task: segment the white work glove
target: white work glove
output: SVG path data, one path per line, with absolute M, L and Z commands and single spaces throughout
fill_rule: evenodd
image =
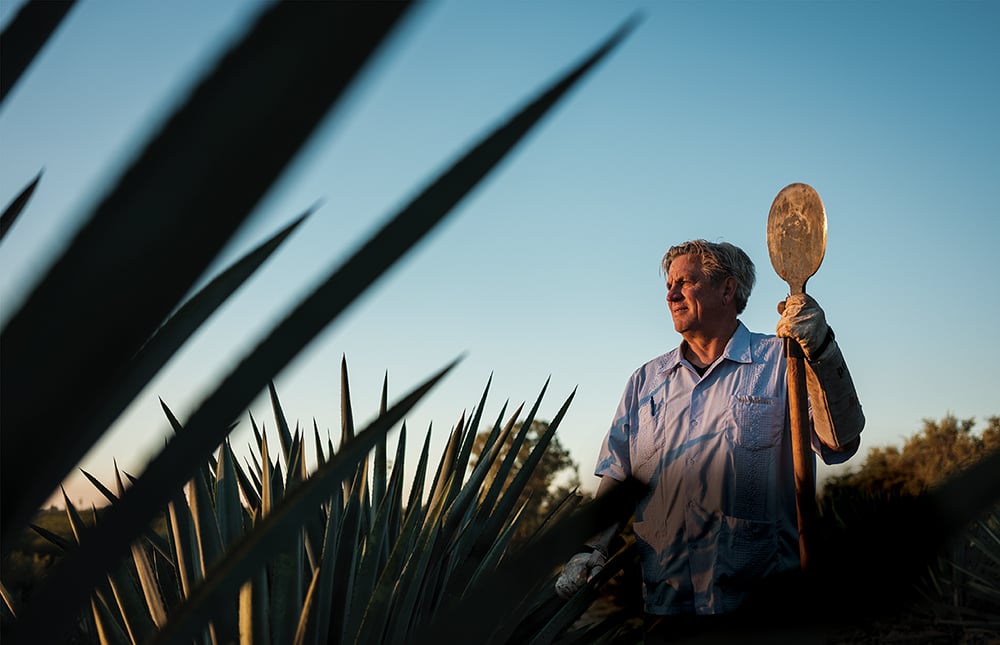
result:
M 832 339 L 831 331 L 826 321 L 824 312 L 813 298 L 806 294 L 796 294 L 788 297 L 783 303 L 779 303 L 778 308 L 781 317 L 777 323 L 776 332 L 777 336 L 794 340 L 801 346 L 807 359 L 814 362 L 830 343 L 828 337 Z
M 580 553 L 574 556 L 566 563 L 555 584 L 555 588 L 558 596 L 565 600 L 570 598 L 578 591 L 591 579 L 599 573 L 606 563 L 606 557 L 600 552 L 595 550 L 590 553 Z

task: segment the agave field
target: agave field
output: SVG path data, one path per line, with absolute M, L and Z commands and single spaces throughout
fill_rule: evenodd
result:
M 545 389 L 531 408 L 487 412 L 489 385 L 470 416 L 455 425 L 443 456 L 405 454 L 406 414 L 454 365 L 453 361 L 392 403 L 385 384 L 378 417 L 365 428 L 355 428 L 346 364 L 342 371 L 341 433 L 336 442 L 313 429 L 290 428 L 272 383 L 293 358 L 445 217 L 575 85 L 582 81 L 635 27 L 634 19 L 620 27 L 466 150 L 284 316 L 183 420 L 163 406 L 175 434 L 136 478 L 120 471 L 113 482 L 92 481 L 110 503 L 94 520 L 66 500 L 71 538 L 37 527 L 64 555 L 32 594 L 24 600 L 2 593 L 3 643 L 59 643 L 79 632 L 100 643 L 478 643 L 637 642 L 640 636 L 617 617 L 587 625 L 577 622 L 600 586 L 632 558 L 624 547 L 599 576 L 567 603 L 554 598 L 551 577 L 587 536 L 627 515 L 640 489 L 630 485 L 588 505 L 571 495 L 524 545 L 510 540 L 519 523 L 523 488 L 574 397 L 565 400 L 527 462 L 512 472 L 514 456 L 538 411 Z M 209 70 L 96 204 L 81 229 L 2 328 L 0 431 L 0 545 L 5 556 L 30 527 L 44 502 L 181 346 L 267 259 L 300 224 L 304 214 L 186 298 L 263 196 L 390 33 L 407 17 L 408 3 L 275 3 Z M 930 494 L 843 522 L 825 565 L 762 589 L 748 611 L 711 626 L 730 634 L 807 633 L 870 619 L 894 608 L 884 597 L 903 597 L 946 540 L 1000 498 L 999 459 L 995 454 Z M 72 4 L 29 1 L 0 37 L 0 103 L 4 102 Z M 269 427 L 251 418 L 255 439 L 249 451 L 229 443 L 229 433 L 258 394 L 269 390 L 275 419 Z M 10 201 L 0 220 L 2 242 L 17 237 L 16 221 L 45 182 L 39 175 Z M 469 467 L 474 440 L 481 427 L 490 432 L 485 447 Z M 401 435 L 390 459 L 388 432 Z M 414 478 L 404 482 L 404 465 L 415 464 Z M 76 312 L 71 325 L 61 313 Z

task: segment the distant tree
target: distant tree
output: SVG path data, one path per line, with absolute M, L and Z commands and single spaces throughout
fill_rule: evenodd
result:
M 951 414 L 938 421 L 924 420 L 923 430 L 906 440 L 901 449 L 893 446 L 872 448 L 859 469 L 827 480 L 825 494 L 831 495 L 844 488 L 855 488 L 872 493 L 915 494 L 941 483 L 987 454 L 1000 448 L 1000 416 L 993 416 L 988 419 L 986 428 L 980 433 L 973 432 L 975 422 L 973 418 L 960 420 Z
M 520 497 L 520 502 L 528 501 L 514 537 L 515 541 L 530 538 L 560 502 L 580 486 L 580 481 L 577 463 L 572 459 L 569 452 L 560 442 L 557 436 L 553 436 L 540 462 L 534 471 L 525 490 Z M 514 467 L 504 482 L 505 490 L 538 443 L 539 439 L 549 427 L 549 423 L 544 421 L 533 421 L 524 442 L 517 454 Z M 470 461 L 470 468 L 478 464 L 489 432 L 481 432 L 476 437 Z M 514 437 L 523 426 L 519 423 L 507 437 L 506 446 L 512 446 Z M 496 478 L 500 467 L 498 462 L 492 466 L 489 477 L 491 481 Z

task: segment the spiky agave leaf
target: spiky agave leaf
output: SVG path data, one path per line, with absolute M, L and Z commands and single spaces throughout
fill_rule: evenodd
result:
M 43 173 L 40 171 L 36 176 L 11 202 L 0 216 L 0 241 L 4 238 L 26 205 L 38 184 Z

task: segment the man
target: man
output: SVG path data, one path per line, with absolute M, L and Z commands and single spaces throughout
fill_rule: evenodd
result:
M 598 495 L 631 475 L 649 486 L 651 491 L 635 510 L 634 527 L 641 563 L 647 623 L 662 617 L 721 614 L 736 609 L 753 583 L 773 573 L 798 567 L 798 538 L 787 395 L 786 365 L 782 337 L 799 342 L 806 356 L 814 451 L 828 464 L 845 462 L 858 450 L 864 419 L 847 367 L 822 310 L 809 295 L 788 297 L 775 336 L 752 333 L 739 320 L 756 279 L 753 263 L 742 250 L 730 244 L 695 240 L 670 248 L 661 261 L 667 288 L 666 298 L 676 331 L 683 337 L 679 347 L 641 366 L 630 378 L 601 450 L 595 474 L 602 478 Z M 613 530 L 586 545 L 594 550 L 576 555 L 567 563 L 556 585 L 560 597 L 569 598 L 604 564 Z

